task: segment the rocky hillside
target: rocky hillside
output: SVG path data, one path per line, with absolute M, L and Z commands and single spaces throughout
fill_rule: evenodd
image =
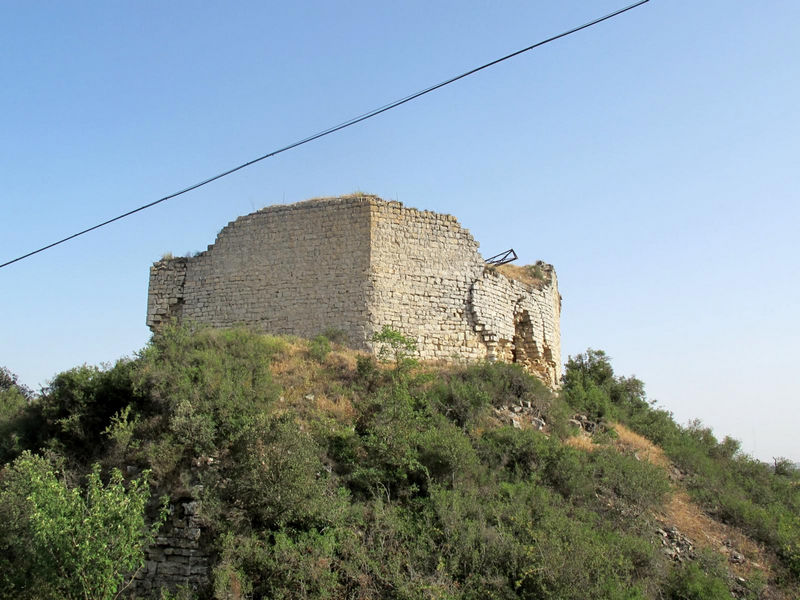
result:
M 604 353 L 591 350 L 568 361 L 562 389 L 557 395 L 511 364 L 421 365 L 413 362 L 414 344 L 393 331 L 383 330 L 384 361 L 360 355 L 338 345 L 335 330 L 311 340 L 278 338 L 237 330 L 168 330 L 133 358 L 105 368 L 79 367 L 57 375 L 39 395 L 20 386 L 6 369 L 0 382 L 0 598 L 142 598 L 513 599 L 635 599 L 800 598 L 800 472 L 787 460 L 767 466 L 741 453 L 735 439 L 718 440 L 700 423 L 678 426 L 669 413 L 648 403 L 640 380 L 617 376 Z

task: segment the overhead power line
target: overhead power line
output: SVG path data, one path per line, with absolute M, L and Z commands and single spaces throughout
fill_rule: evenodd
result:
M 549 43 L 568 36 L 608 20 L 649 2 L 649 0 L 641 0 L 635 3 L 514 52 L 494 60 L 378 108 L 372 110 L 283 147 L 246 162 L 151 202 L 56 241 L 1 264 L 2 268 L 44 251 L 166 201 L 201 187 L 264 160 L 344 129 L 388 111 L 478 72 Z

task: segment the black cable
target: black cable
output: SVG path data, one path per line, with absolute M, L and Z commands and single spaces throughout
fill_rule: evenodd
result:
M 395 101 L 283 147 L 201 181 L 190 186 L 132 210 L 23 255 L 0 265 L 2 268 L 119 220 L 208 184 L 261 161 L 341 130 L 378 115 L 478 72 L 529 51 L 610 19 L 650 1 L 641 0 L 633 4 L 512 53 Z

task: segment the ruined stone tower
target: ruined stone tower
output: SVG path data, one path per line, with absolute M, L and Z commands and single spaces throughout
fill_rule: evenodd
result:
M 373 352 L 371 336 L 386 325 L 417 341 L 420 359 L 500 360 L 520 363 L 553 388 L 561 378 L 560 335 L 560 298 L 553 267 L 540 262 L 534 267 L 487 267 L 471 234 L 454 217 L 415 209 L 367 195 L 353 195 L 268 207 L 227 224 L 206 251 L 192 258 L 162 259 L 151 266 L 147 324 L 154 331 L 172 319 L 221 327 L 244 324 L 271 333 L 312 337 L 331 327 L 344 331 L 353 347 Z

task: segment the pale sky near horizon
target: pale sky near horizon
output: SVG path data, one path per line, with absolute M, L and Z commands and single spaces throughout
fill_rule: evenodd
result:
M 523 264 L 542 259 L 555 265 L 563 298 L 562 360 L 592 347 L 607 351 L 619 375 L 635 375 L 645 382 L 648 394 L 683 423 L 698 417 L 717 433 L 741 439 L 745 451 L 765 461 L 781 455 L 800 462 L 794 380 L 799 361 L 800 255 L 798 244 L 800 184 L 800 1 L 653 0 L 622 16 L 496 66 L 379 117 L 262 163 L 46 252 L 0 269 L 0 361 L 33 388 L 76 364 L 110 362 L 143 348 L 150 336 L 145 324 L 148 269 L 165 251 L 181 254 L 204 249 L 227 222 L 266 205 L 363 190 L 422 209 L 454 214 L 479 242 L 485 257 L 514 246 Z M 0 263 L 461 72 L 623 7 L 626 1 L 392 2 L 114 2 L 49 3 L 9 0 L 0 5 L 0 202 L 3 226 Z

